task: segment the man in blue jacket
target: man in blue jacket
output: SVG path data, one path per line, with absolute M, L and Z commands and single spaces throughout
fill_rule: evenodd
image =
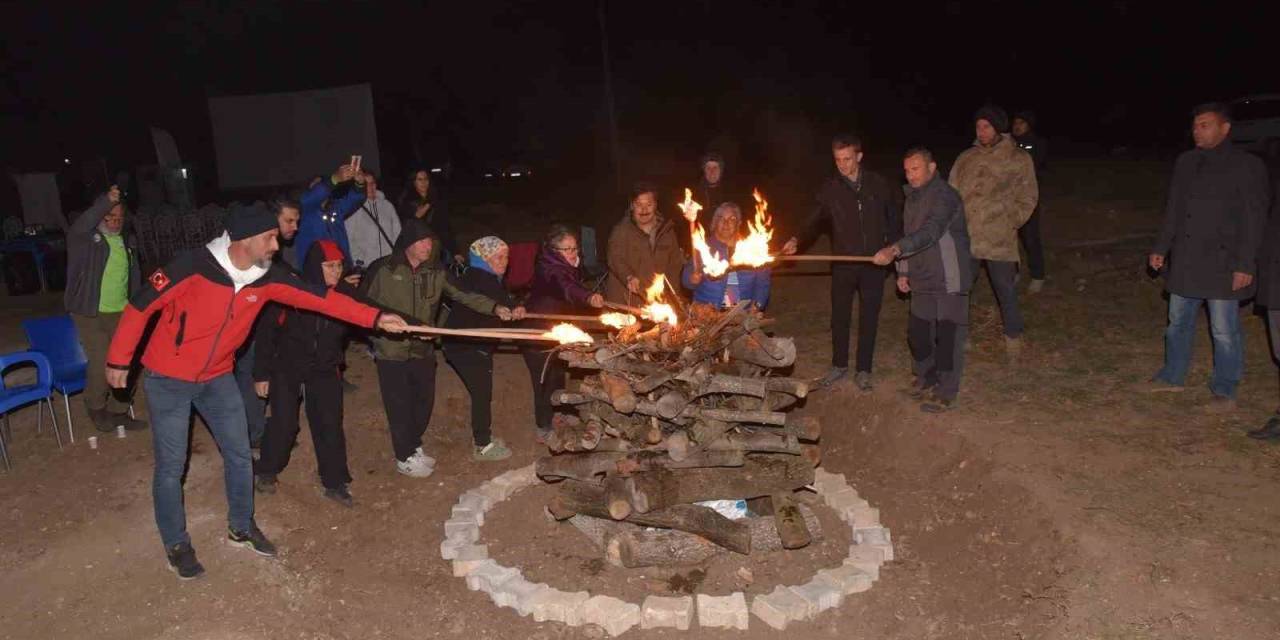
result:
M 349 262 L 351 253 L 345 226 L 345 219 L 358 210 L 365 200 L 364 180 L 366 175 L 353 165 L 341 165 L 329 178 L 317 177 L 299 198 L 302 209 L 298 232 L 294 242 L 292 256 L 286 255 L 286 259 L 296 270 L 301 267 L 300 260 L 306 256 L 312 243 L 319 239 L 329 239 L 338 244 Z

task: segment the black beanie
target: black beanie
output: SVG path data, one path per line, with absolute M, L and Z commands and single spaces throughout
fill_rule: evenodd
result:
M 259 202 L 249 205 L 241 205 L 234 208 L 228 214 L 225 225 L 231 241 L 236 241 L 251 237 L 277 228 L 278 224 L 276 218 L 263 203 Z
M 1007 114 L 1005 110 L 995 105 L 988 104 L 980 108 L 974 115 L 974 121 L 985 120 L 998 132 L 1003 133 L 1008 131 L 1009 123 Z

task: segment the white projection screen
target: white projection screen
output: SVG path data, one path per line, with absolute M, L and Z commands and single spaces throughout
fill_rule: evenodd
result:
M 316 175 L 327 175 L 354 155 L 362 155 L 361 167 L 379 174 L 379 157 L 371 89 L 368 83 L 350 86 L 308 91 L 209 98 L 209 103 L 220 188 L 231 189 L 299 184 Z

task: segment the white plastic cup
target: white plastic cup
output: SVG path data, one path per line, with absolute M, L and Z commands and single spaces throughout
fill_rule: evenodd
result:
M 98 440 L 96 436 L 88 436 L 88 442 L 90 449 L 95 450 L 98 448 Z
M 124 425 L 118 425 L 116 428 L 116 438 L 122 439 L 126 437 L 126 430 Z

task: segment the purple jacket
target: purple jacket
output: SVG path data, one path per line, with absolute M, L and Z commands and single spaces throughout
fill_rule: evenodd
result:
M 561 255 L 544 245 L 539 252 L 529 297 L 525 306 L 529 312 L 540 313 L 574 313 L 589 308 L 587 300 L 593 293 L 583 285 L 581 270 L 567 262 Z

